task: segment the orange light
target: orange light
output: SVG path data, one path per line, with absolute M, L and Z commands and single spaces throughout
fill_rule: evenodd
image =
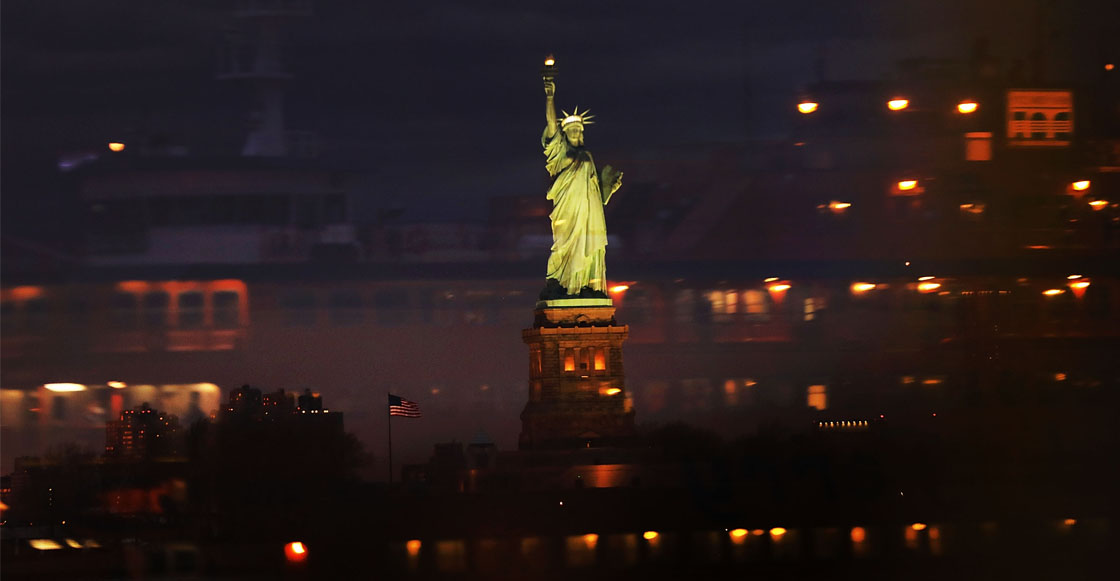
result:
M 414 557 L 418 556 L 422 545 L 421 541 L 417 539 L 413 539 L 406 542 L 406 549 L 410 557 Z
M 772 538 L 779 538 L 787 533 L 786 529 L 782 527 L 774 527 L 769 531 Z
M 593 548 L 596 544 L 598 540 L 599 536 L 593 533 L 583 535 L 583 540 L 588 548 Z
M 123 389 L 127 387 L 127 385 L 125 382 L 117 381 L 110 381 L 106 383 L 110 387 L 114 389 Z
M 1082 289 L 1086 288 L 1091 285 L 1090 281 L 1084 280 L 1080 280 L 1069 283 L 1069 286 L 1074 289 Z
M 852 284 L 850 288 L 852 292 L 858 294 L 867 292 L 876 288 L 875 283 L 857 282 Z
M 897 98 L 899 99 L 893 99 L 887 102 L 888 108 L 893 111 L 899 111 L 905 109 L 909 106 L 909 101 L 906 99 Z
M 923 282 L 919 283 L 917 287 L 920 292 L 926 293 L 931 292 L 941 287 L 941 283 L 931 282 Z
M 850 538 L 853 543 L 863 543 L 866 539 L 866 530 L 862 527 L 857 526 L 851 529 Z
M 307 556 L 307 548 L 302 542 L 294 541 L 295 542 L 290 542 L 285 545 L 285 554 L 288 561 L 293 562 L 303 562 Z
M 1079 180 L 1071 183 L 1071 188 L 1076 191 L 1085 191 L 1089 189 L 1091 185 L 1091 180 Z
M 624 284 L 621 284 L 610 287 L 610 293 L 620 293 L 625 291 L 629 289 L 629 285 Z
M 768 288 L 769 291 L 774 292 L 782 292 L 788 290 L 792 286 L 785 283 L 779 283 L 777 284 L 771 284 Z
M 958 113 L 965 114 L 970 114 L 976 111 L 979 105 L 975 102 L 970 100 L 960 102 L 957 106 Z
M 730 535 L 732 539 L 742 539 L 750 533 L 745 529 L 739 528 L 729 531 L 729 535 Z
M 124 143 L 118 142 L 108 142 L 108 147 L 111 151 L 115 152 L 119 152 L 123 151 L 126 147 Z
M 36 286 L 18 286 L 12 288 L 9 292 L 12 299 L 19 301 L 27 300 L 35 298 L 43 294 L 43 290 L 42 287 Z
M 810 114 L 814 112 L 818 109 L 819 105 L 818 103 L 809 101 L 803 101 L 797 105 L 798 111 L 803 114 Z
M 1116 66 L 1112 63 L 1105 63 L 1104 67 L 1106 71 L 1112 71 L 1115 67 Z
M 1106 200 L 1094 200 L 1089 202 L 1090 207 L 1095 211 L 1103 210 L 1104 208 L 1108 206 L 1109 202 Z
M 961 204 L 959 206 L 960 211 L 966 213 L 976 215 L 982 214 L 986 209 L 986 204 L 982 203 L 967 203 Z
M 1076 524 L 1076 519 L 1072 518 L 1066 518 L 1068 519 L 1064 519 L 1063 524 L 1067 526 L 1072 526 Z
M 762 535 L 766 532 L 765 531 L 761 529 L 755 529 L 751 531 L 751 535 L 752 534 L 756 536 L 760 536 Z
M 927 525 L 923 523 L 912 523 L 911 528 L 915 531 L 921 531 L 926 529 Z
M 613 387 L 605 389 L 602 393 L 606 395 L 611 396 L 616 395 L 622 392 L 621 388 Z
M 1041 293 L 1047 296 L 1056 296 L 1064 293 L 1066 291 L 1063 289 L 1059 289 L 1054 288 L 1046 290 Z
M 852 204 L 848 202 L 832 201 L 828 204 L 828 208 L 835 213 L 842 213 L 846 210 L 851 207 Z
M 897 183 L 897 186 L 900 191 L 907 191 L 915 189 L 917 186 L 917 180 L 902 180 Z
M 651 541 L 659 537 L 659 533 L 656 531 L 651 531 L 645 531 L 643 534 L 643 538 L 648 541 Z

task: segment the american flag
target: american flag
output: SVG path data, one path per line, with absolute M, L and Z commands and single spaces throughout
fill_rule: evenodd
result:
M 399 416 L 411 418 L 415 418 L 422 417 L 418 403 L 410 401 L 399 396 L 388 394 L 389 416 Z

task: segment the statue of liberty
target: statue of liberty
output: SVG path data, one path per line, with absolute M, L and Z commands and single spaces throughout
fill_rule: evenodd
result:
M 554 103 L 555 82 L 553 77 L 547 76 L 543 80 L 546 99 L 546 125 L 542 138 L 547 170 L 554 180 L 546 198 L 553 202 L 553 210 L 550 215 L 553 243 L 547 266 L 547 283 L 540 300 L 567 298 L 606 298 L 605 256 L 607 237 L 603 207 L 621 184 L 622 174 L 605 165 L 601 175 L 597 173 L 591 153 L 584 148 L 583 134 L 585 125 L 592 124 L 590 112 L 575 109 L 571 115 L 563 111 L 563 119 L 558 119 Z

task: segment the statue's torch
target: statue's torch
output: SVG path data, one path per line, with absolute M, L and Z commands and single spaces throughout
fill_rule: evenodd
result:
M 558 75 L 558 69 L 556 66 L 556 61 L 553 55 L 549 54 L 544 61 L 544 65 L 541 70 L 542 79 L 546 81 L 553 81 Z

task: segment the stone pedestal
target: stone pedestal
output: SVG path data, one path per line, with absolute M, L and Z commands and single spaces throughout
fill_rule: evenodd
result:
M 560 299 L 538 302 L 533 327 L 522 331 L 523 339 L 529 347 L 530 367 L 529 400 L 521 414 L 522 424 L 519 445 L 521 450 L 578 448 L 625 444 L 634 434 L 634 416 L 632 400 L 625 387 L 622 346 L 628 335 L 628 326 L 617 324 L 614 319 L 614 308 L 611 299 Z

